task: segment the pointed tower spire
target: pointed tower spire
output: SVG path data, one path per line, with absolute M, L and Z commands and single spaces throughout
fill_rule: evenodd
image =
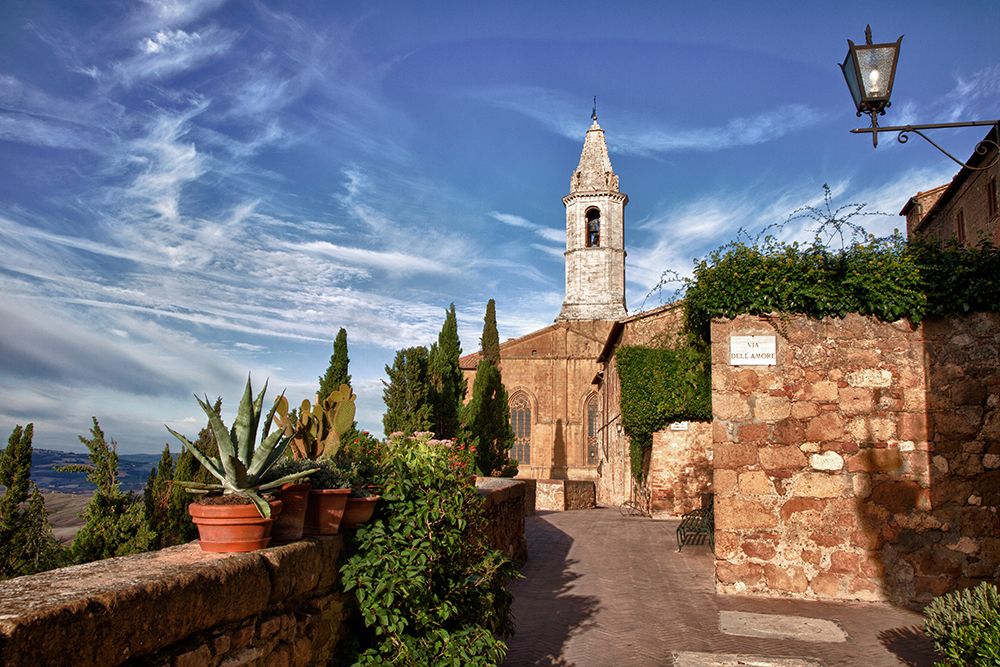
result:
M 600 191 L 619 192 L 618 176 L 614 173 L 610 160 L 603 130 L 598 123 L 596 111 L 596 96 L 595 106 L 592 116 L 592 124 L 586 135 L 579 163 L 571 179 L 570 193 Z

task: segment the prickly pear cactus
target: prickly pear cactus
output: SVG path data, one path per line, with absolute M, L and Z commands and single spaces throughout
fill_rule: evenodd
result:
M 356 410 L 355 401 L 356 397 L 349 385 L 343 384 L 320 403 L 303 400 L 297 415 L 288 413 L 288 402 L 283 396 L 277 401 L 275 409 L 275 422 L 290 439 L 290 447 L 296 459 L 316 459 L 335 456 L 340 447 L 341 439 L 353 424 Z

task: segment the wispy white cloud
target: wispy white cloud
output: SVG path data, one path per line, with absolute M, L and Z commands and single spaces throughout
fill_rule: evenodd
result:
M 329 257 L 352 264 L 375 268 L 391 274 L 400 275 L 457 273 L 454 268 L 444 264 L 432 262 L 422 256 L 393 251 L 380 251 L 339 245 L 323 241 L 313 241 L 305 243 L 283 243 L 282 246 L 294 252 L 301 252 Z
M 499 212 L 494 210 L 487 213 L 490 217 L 504 224 L 511 226 L 530 230 L 537 235 L 542 238 L 553 243 L 562 244 L 563 249 L 566 239 L 565 234 L 565 230 L 546 227 L 532 222 L 523 217 L 512 214 Z M 543 246 L 540 244 L 532 244 L 532 247 L 544 248 L 542 251 L 550 254 L 554 252 L 561 256 L 563 251 L 558 247 Z
M 804 104 L 789 104 L 748 116 L 733 117 L 721 125 L 709 127 L 684 127 L 677 125 L 652 125 L 647 121 L 636 119 L 624 114 L 617 119 L 615 131 L 606 138 L 610 148 L 615 152 L 642 155 L 651 155 L 685 151 L 719 151 L 735 147 L 754 145 L 770 141 L 820 123 L 825 117 L 820 111 Z M 580 132 L 579 100 L 561 91 L 527 86 L 508 86 L 472 91 L 472 96 L 491 104 L 520 113 L 539 122 L 550 130 L 565 137 L 577 140 Z
M 207 26 L 197 31 L 188 32 L 181 29 L 170 30 L 166 29 L 157 30 L 139 40 L 132 55 L 116 63 L 113 70 L 118 80 L 125 85 L 130 85 L 138 81 L 153 79 L 162 79 L 187 70 L 212 57 L 228 51 L 238 36 L 236 32 L 211 26 Z

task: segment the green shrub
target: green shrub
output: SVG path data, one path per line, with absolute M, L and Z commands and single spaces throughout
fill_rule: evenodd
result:
M 638 480 L 642 479 L 644 454 L 651 446 L 653 433 L 674 420 L 711 420 L 711 366 L 710 349 L 706 344 L 692 338 L 670 348 L 620 347 L 616 350 L 616 363 L 621 385 L 620 405 L 623 429 L 630 439 L 630 453 L 632 476 Z
M 342 661 L 362 665 L 489 665 L 501 663 L 507 649 L 502 639 L 512 631 L 508 582 L 518 574 L 513 564 L 485 542 L 486 525 L 482 499 L 467 477 L 475 468 L 472 454 L 444 442 L 421 437 L 397 437 L 387 443 L 383 487 L 384 504 L 377 519 L 358 530 L 348 547 L 349 558 L 340 571 L 344 589 L 353 593 L 364 625 L 354 633 L 357 643 L 353 655 L 342 657 Z
M 938 663 L 939 667 L 992 666 L 1000 665 L 1000 593 L 994 585 L 984 582 L 974 589 L 967 589 L 946 594 L 932 601 L 925 609 L 925 632 L 932 640 L 937 650 L 944 660 Z
M 940 316 L 977 311 L 1000 311 L 1000 250 L 986 241 L 975 247 L 930 242 L 908 243 L 898 233 L 886 239 L 869 238 L 840 250 L 832 250 L 817 242 L 809 245 L 779 243 L 770 237 L 761 243 L 733 242 L 711 253 L 707 258 L 696 263 L 693 277 L 687 281 L 685 296 L 686 328 L 707 341 L 712 317 L 733 318 L 740 314 L 797 313 L 817 317 L 843 317 L 849 313 L 868 314 L 886 322 L 906 318 L 916 324 L 927 316 Z

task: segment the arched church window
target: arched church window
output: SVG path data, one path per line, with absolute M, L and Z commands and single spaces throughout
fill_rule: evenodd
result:
M 600 245 L 600 230 L 601 222 L 599 209 L 595 208 L 591 208 L 586 211 L 586 247 L 596 247 Z
M 595 393 L 586 401 L 586 455 L 587 465 L 598 465 L 598 444 L 599 404 L 598 397 Z
M 531 442 L 531 405 L 527 396 L 521 392 L 513 396 L 510 401 L 510 419 L 515 438 L 514 445 L 510 451 L 510 457 L 517 460 L 521 464 L 530 464 Z

